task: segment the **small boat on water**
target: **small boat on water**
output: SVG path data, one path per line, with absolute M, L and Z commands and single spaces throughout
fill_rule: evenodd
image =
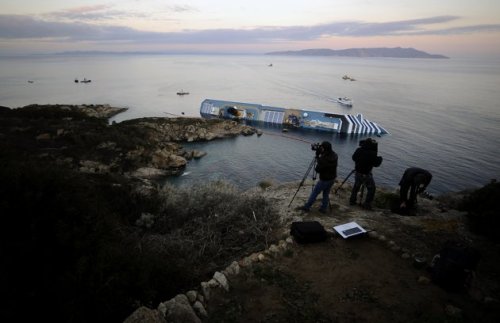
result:
M 341 78 L 344 80 L 356 81 L 355 80 L 355 79 L 347 75 L 345 75 Z
M 352 107 L 353 106 L 353 102 L 352 99 L 351 99 L 347 97 L 339 97 L 338 99 L 337 97 L 337 102 L 343 105 L 348 107 Z
M 176 93 L 176 94 L 181 96 L 185 95 L 189 95 L 189 92 L 186 92 L 182 90 Z
M 320 111 L 274 107 L 257 104 L 228 101 L 206 99 L 201 103 L 200 110 L 201 116 L 205 118 L 216 118 L 238 120 L 253 122 L 260 122 L 268 124 L 279 125 L 289 128 L 310 129 L 343 134 L 376 134 L 374 135 L 388 134 L 388 131 L 377 124 L 364 118 L 362 114 L 353 115 L 349 114 L 339 114 Z
M 92 81 L 85 78 L 80 82 L 83 83 L 89 83 Z

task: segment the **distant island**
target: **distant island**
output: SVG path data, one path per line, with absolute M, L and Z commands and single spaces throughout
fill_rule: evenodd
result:
M 380 57 L 403 58 L 423 58 L 444 59 L 448 59 L 450 58 L 443 55 L 431 54 L 412 48 L 403 48 L 399 47 L 393 48 L 387 48 L 384 47 L 380 48 L 354 48 L 338 50 L 326 49 L 309 49 L 294 51 L 279 51 L 266 53 L 266 55 L 279 55 L 302 56 L 332 56 L 355 57 Z

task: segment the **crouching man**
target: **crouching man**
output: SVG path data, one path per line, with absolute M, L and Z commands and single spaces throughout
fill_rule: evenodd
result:
M 416 205 L 417 201 L 417 195 L 425 192 L 425 190 L 431 181 L 432 179 L 432 174 L 427 170 L 416 167 L 412 167 L 407 169 L 406 169 L 399 183 L 400 187 L 400 209 L 405 210 L 412 209 Z

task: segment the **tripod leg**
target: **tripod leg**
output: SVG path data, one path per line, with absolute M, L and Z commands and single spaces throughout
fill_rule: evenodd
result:
M 288 206 L 289 208 L 292 203 L 301 187 L 306 179 L 309 173 L 314 167 L 316 163 L 316 157 L 314 157 L 309 166 L 297 189 Z M 313 186 L 314 188 L 314 185 Z
M 348 179 L 355 171 L 356 170 L 352 170 L 347 176 L 341 184 L 335 189 L 334 194 L 337 194 L 337 192 L 344 184 Z

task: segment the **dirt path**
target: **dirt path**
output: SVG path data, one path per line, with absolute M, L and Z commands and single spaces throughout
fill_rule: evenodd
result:
M 316 219 L 328 229 L 335 225 L 355 220 L 365 228 L 376 231 L 376 235 L 359 237 L 345 240 L 336 234 L 324 242 L 306 245 L 295 244 L 282 255 L 246 268 L 238 275 L 230 278 L 230 292 L 217 291 L 206 305 L 209 313 L 208 322 L 495 322 L 500 321 L 499 280 L 500 265 L 498 260 L 499 246 L 465 233 L 463 215 L 451 210 L 444 210 L 437 201 L 421 203 L 419 217 L 401 217 L 381 208 L 371 212 L 346 205 L 348 190 L 341 192 L 332 203 L 333 209 L 327 216 L 315 211 L 305 214 L 286 207 L 289 202 L 288 197 L 293 195 L 294 185 L 283 185 L 268 193 L 283 210 L 283 217 L 289 221 Z M 449 293 L 432 283 L 428 271 L 424 268 L 415 268 L 413 258 L 417 252 L 429 259 L 445 241 L 450 239 L 477 239 L 474 244 L 481 249 L 483 257 L 476 279 L 469 290 L 458 293 Z M 298 194 L 297 207 L 306 199 L 309 192 L 305 190 Z M 285 224 L 284 235 L 288 228 Z

